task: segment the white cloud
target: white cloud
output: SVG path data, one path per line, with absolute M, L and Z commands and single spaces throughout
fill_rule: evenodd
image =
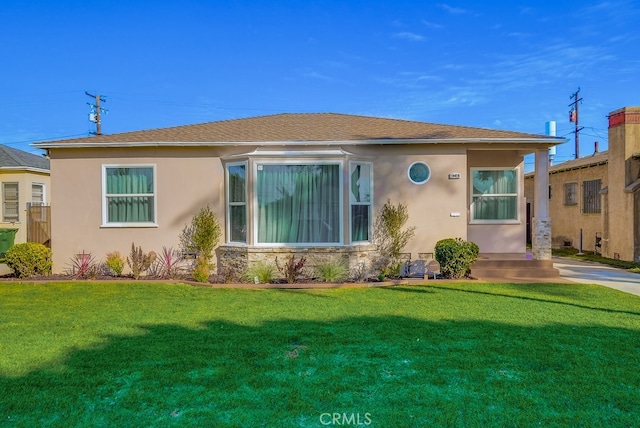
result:
M 421 42 L 426 40 L 427 39 L 423 36 L 415 33 L 409 32 L 398 32 L 400 33 L 396 33 L 392 36 L 395 38 L 407 40 L 415 42 Z

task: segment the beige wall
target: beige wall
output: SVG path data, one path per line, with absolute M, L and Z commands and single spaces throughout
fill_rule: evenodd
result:
M 50 177 L 48 173 L 22 170 L 0 170 L 0 183 L 9 182 L 17 182 L 19 193 L 19 221 L 16 223 L 5 222 L 2 215 L 2 208 L 0 205 L 0 228 L 18 229 L 15 238 L 15 243 L 22 243 L 26 242 L 26 207 L 28 202 L 32 202 L 32 184 L 38 183 L 44 184 L 45 202 L 49 204 L 51 192 Z M 2 188 L 0 184 L 0 193 Z
M 252 152 L 256 147 L 236 147 L 223 150 L 211 148 L 138 148 L 116 149 L 51 149 L 51 172 L 55 185 L 52 194 L 52 241 L 54 272 L 64 272 L 74 255 L 85 250 L 101 260 L 109 252 L 116 250 L 127 256 L 133 241 L 145 251 L 160 251 L 164 246 L 177 248 L 182 228 L 200 208 L 209 204 L 223 224 L 225 216 L 223 159 L 232 161 L 244 159 L 238 154 Z M 522 156 L 513 151 L 489 152 L 475 151 L 469 154 L 469 164 L 465 146 L 449 144 L 417 147 L 400 145 L 350 146 L 343 148 L 350 153 L 341 159 L 373 162 L 374 213 L 387 201 L 405 203 L 409 211 L 409 225 L 416 227 L 416 234 L 405 249 L 416 259 L 419 253 L 433 253 L 436 241 L 446 238 L 459 237 L 477 242 L 482 252 L 524 252 L 524 212 L 520 213 L 521 222 L 516 225 L 469 225 L 469 166 L 501 166 L 522 168 Z M 115 228 L 102 226 L 102 164 L 147 164 L 156 166 L 157 188 L 157 228 Z M 409 166 L 415 161 L 425 161 L 431 168 L 431 177 L 427 183 L 420 185 L 410 182 L 407 173 Z M 460 173 L 460 179 L 449 179 L 449 173 Z M 348 242 L 348 227 L 344 227 L 344 242 Z M 292 151 L 310 149 L 303 147 L 287 147 Z M 344 219 L 348 219 L 348 204 L 345 203 Z M 261 155 L 251 155 L 256 160 Z
M 518 205 L 518 221 L 511 224 L 468 224 L 468 240 L 474 242 L 479 245 L 481 253 L 524 253 L 526 249 L 526 208 L 522 196 Z M 523 170 L 524 165 L 522 154 L 512 150 L 497 151 L 478 151 L 469 151 L 469 168 L 488 168 L 493 167 L 518 168 L 520 173 L 518 184 L 518 195 L 524 195 Z M 471 198 L 469 197 L 466 214 L 470 219 L 470 210 Z M 471 194 L 471 184 L 468 178 L 465 182 Z

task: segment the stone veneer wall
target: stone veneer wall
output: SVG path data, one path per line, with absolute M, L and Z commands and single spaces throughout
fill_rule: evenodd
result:
M 353 278 L 362 279 L 370 277 L 376 274 L 372 266 L 373 261 L 377 253 L 374 245 L 361 245 L 363 246 L 299 247 L 253 247 L 231 246 L 221 246 L 216 249 L 218 272 L 234 273 L 236 277 L 241 277 L 250 264 L 260 261 L 275 264 L 276 256 L 281 266 L 292 254 L 297 259 L 303 256 L 306 258 L 305 269 L 307 276 L 312 277 L 314 266 L 319 263 L 329 261 L 342 261 L 349 269 L 349 276 Z

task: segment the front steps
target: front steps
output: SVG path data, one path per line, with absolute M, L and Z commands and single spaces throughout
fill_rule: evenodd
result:
M 545 279 L 554 278 L 559 278 L 559 270 L 553 267 L 552 260 L 509 259 L 492 258 L 484 258 L 480 257 L 471 267 L 471 276 L 478 279 L 509 278 Z

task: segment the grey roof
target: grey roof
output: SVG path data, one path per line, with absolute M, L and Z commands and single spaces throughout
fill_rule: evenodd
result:
M 50 170 L 50 165 L 49 160 L 43 157 L 20 150 L 3 145 L 0 145 L 0 168 L 29 168 L 45 170 Z
M 233 142 L 242 143 L 271 142 L 283 142 L 374 141 L 381 142 L 395 140 L 466 141 L 472 140 L 513 141 L 527 140 L 537 142 L 546 142 L 552 145 L 566 141 L 544 135 L 420 122 L 332 113 L 300 113 L 298 114 L 281 114 L 220 121 L 166 128 L 155 129 L 48 142 L 41 142 L 33 145 L 41 148 L 64 147 L 87 147 L 118 144 L 171 143 L 177 144 L 192 143 L 211 143 L 216 144 Z

